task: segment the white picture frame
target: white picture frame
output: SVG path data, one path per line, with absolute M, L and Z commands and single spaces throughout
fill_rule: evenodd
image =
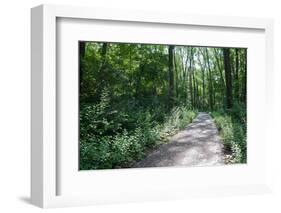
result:
M 214 30 L 219 29 L 230 32 L 242 30 L 259 32 L 263 35 L 256 42 L 264 42 L 260 62 L 262 67 L 256 83 L 251 83 L 250 96 L 255 88 L 260 88 L 260 102 L 252 95 L 250 106 L 257 102 L 258 106 L 256 111 L 251 107 L 250 119 L 254 123 L 254 112 L 264 112 L 265 107 L 271 107 L 270 91 L 272 87 L 273 69 L 273 21 L 269 19 L 264 19 L 233 17 L 223 17 L 196 15 L 156 13 L 141 11 L 127 11 L 107 9 L 66 6 L 42 5 L 31 9 L 31 18 L 32 28 L 31 32 L 32 76 L 32 101 L 31 105 L 32 115 L 31 121 L 32 125 L 31 142 L 31 197 L 32 203 L 43 208 L 52 207 L 87 205 L 102 203 L 127 202 L 132 201 L 176 199 L 189 197 L 223 195 L 237 195 L 269 192 L 271 188 L 270 153 L 262 151 L 270 146 L 269 136 L 265 132 L 261 132 L 258 125 L 254 125 L 250 132 L 257 132 L 256 140 L 261 140 L 259 148 L 253 148 L 252 152 L 259 152 L 256 156 L 263 162 L 261 168 L 257 168 L 255 163 L 251 169 L 251 163 L 245 166 L 222 168 L 194 168 L 190 170 L 178 168 L 144 169 L 130 169 L 110 171 L 102 171 L 101 175 L 94 176 L 85 172 L 81 180 L 88 185 L 81 185 L 70 178 L 76 174 L 68 173 L 70 181 L 66 185 L 68 193 L 58 193 L 59 186 L 67 180 L 59 178 L 65 164 L 59 164 L 60 154 L 57 143 L 58 139 L 57 125 L 58 115 L 58 90 L 60 82 L 57 78 L 58 62 L 58 39 L 59 24 L 60 19 L 69 20 L 75 20 L 100 21 L 100 25 L 106 22 L 118 23 L 117 28 L 122 27 L 122 23 L 134 23 L 134 25 L 142 24 L 144 26 L 151 24 L 167 28 L 192 26 Z M 210 175 L 210 180 L 215 180 L 220 174 L 227 173 L 232 176 L 250 173 L 246 178 L 238 178 L 235 182 L 234 177 L 222 183 L 201 185 L 199 176 L 209 174 L 207 172 L 216 174 Z M 114 174 L 122 187 L 115 187 L 111 184 L 108 190 L 104 182 Z M 167 183 L 168 178 L 182 184 L 185 180 L 176 177 L 189 177 L 192 184 L 177 185 Z M 136 176 L 141 176 L 144 181 L 135 185 L 130 179 L 138 180 Z M 88 183 L 95 178 L 100 181 L 99 186 Z M 167 43 L 180 43 L 173 38 L 166 39 Z M 215 38 L 209 40 L 211 45 L 216 46 Z M 92 191 L 96 189 L 95 194 L 87 193 L 87 189 Z M 160 176 L 163 180 L 157 182 L 156 176 Z M 254 175 L 258 177 L 250 183 L 251 179 Z M 78 193 L 70 193 L 74 191 L 79 191 L 79 187 L 83 189 Z M 144 184 L 151 179 L 153 184 Z M 265 112 L 262 119 L 267 120 Z M 264 83 L 264 87 L 258 83 Z M 270 124 L 266 122 L 268 129 Z M 188 172 L 194 174 L 188 176 Z M 235 45 L 244 44 L 239 42 Z M 127 181 L 128 186 L 124 185 Z M 124 37 L 125 41 L 129 40 Z

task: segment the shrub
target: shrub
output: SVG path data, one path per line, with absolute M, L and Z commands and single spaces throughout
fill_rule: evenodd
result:
M 171 112 L 166 114 L 163 110 L 150 111 L 150 110 L 140 106 L 126 106 L 125 108 L 115 107 L 115 110 L 112 110 L 108 93 L 105 90 L 101 96 L 100 103 L 81 106 L 80 111 L 80 169 L 84 170 L 93 169 L 108 169 L 113 168 L 128 167 L 136 161 L 142 158 L 147 149 L 152 148 L 158 144 L 167 141 L 168 136 L 174 134 L 179 130 L 183 128 L 192 121 L 196 114 L 195 112 L 191 111 L 184 107 L 175 107 Z M 156 119 L 163 116 L 162 122 Z M 161 116 L 155 115 L 161 113 Z M 131 107 L 131 110 L 126 110 Z
M 168 116 L 167 115 L 161 131 L 161 137 L 164 138 L 169 135 L 175 134 L 178 130 L 185 128 L 194 118 L 196 115 L 197 114 L 193 111 L 191 111 L 184 107 L 175 107 Z
M 247 155 L 246 132 L 246 125 L 243 119 L 244 117 L 243 112 L 241 112 L 236 111 L 229 114 L 215 112 L 211 113 L 215 120 L 215 122 L 220 132 L 220 134 L 224 144 L 224 149 L 226 153 L 231 155 L 231 158 L 229 163 L 246 163 Z M 238 115 L 242 115 L 239 118 Z M 235 114 L 238 113 L 240 114 Z

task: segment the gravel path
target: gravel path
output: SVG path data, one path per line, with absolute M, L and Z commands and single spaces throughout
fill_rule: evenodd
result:
M 163 144 L 158 147 L 150 153 L 142 160 L 136 163 L 133 167 L 158 167 L 181 166 L 205 166 L 222 165 L 224 164 L 223 157 L 223 146 L 216 127 L 213 120 L 209 114 L 201 112 L 198 115 L 191 124 L 190 124 L 183 130 L 179 132 L 171 138 L 169 143 Z

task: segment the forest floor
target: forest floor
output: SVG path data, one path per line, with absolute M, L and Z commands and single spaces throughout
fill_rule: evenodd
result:
M 168 143 L 160 145 L 149 153 L 147 155 L 144 159 L 136 163 L 133 167 L 158 167 L 181 166 L 205 166 L 222 165 L 224 164 L 223 145 L 221 140 L 219 136 L 218 130 L 213 120 L 209 114 L 202 112 L 200 112 L 197 116 L 192 123 L 189 124 L 186 128 L 170 138 Z

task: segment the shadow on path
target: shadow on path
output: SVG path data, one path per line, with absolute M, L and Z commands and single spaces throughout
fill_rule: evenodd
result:
M 161 145 L 154 150 L 150 153 L 142 160 L 136 163 L 133 167 L 158 167 L 181 166 L 203 166 L 222 165 L 224 164 L 223 157 L 223 145 L 218 134 L 218 131 L 215 125 L 213 120 L 209 114 L 201 112 L 198 115 L 191 124 L 190 124 L 183 130 L 179 132 L 171 138 L 169 143 Z

